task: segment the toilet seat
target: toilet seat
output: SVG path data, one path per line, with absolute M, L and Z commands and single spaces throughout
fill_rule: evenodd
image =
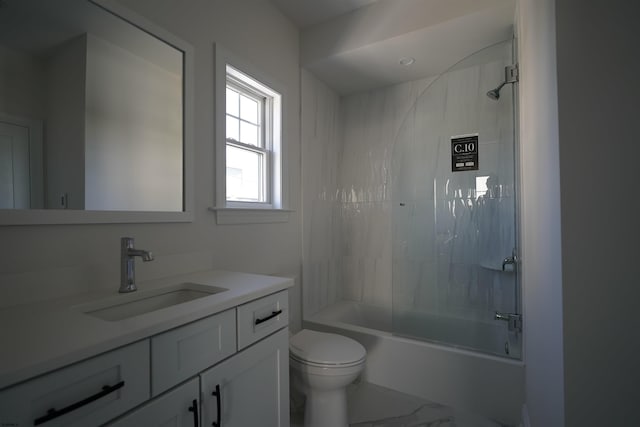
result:
M 303 329 L 291 338 L 290 343 L 290 358 L 302 364 L 310 366 L 323 367 L 345 368 L 359 365 L 363 363 L 366 357 L 366 350 L 361 344 L 350 338 L 335 334 L 314 331 Z
M 290 354 L 290 359 L 300 364 L 311 367 L 326 368 L 347 368 L 360 365 L 364 362 L 364 358 L 354 362 L 341 364 L 328 364 L 316 363 L 301 359 L 294 356 Z

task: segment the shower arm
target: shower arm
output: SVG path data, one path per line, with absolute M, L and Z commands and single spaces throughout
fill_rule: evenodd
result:
M 505 66 L 505 76 L 504 81 L 499 84 L 495 89 L 488 91 L 486 95 L 490 98 L 497 101 L 500 97 L 500 90 L 507 84 L 511 83 L 515 83 L 519 81 L 519 71 L 518 64 L 512 64 L 514 65 Z

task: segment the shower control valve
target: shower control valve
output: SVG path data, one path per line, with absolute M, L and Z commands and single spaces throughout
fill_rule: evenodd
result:
M 522 318 L 520 314 L 510 313 L 501 313 L 496 311 L 494 318 L 496 320 L 502 320 L 508 322 L 508 327 L 509 331 L 522 332 Z
M 506 271 L 506 266 L 508 265 L 512 265 L 514 269 L 515 269 L 517 265 L 518 259 L 515 248 L 514 248 L 511 256 L 504 258 L 504 259 L 502 263 L 502 271 Z

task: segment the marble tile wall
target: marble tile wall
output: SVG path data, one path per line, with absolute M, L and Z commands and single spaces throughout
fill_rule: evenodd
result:
M 340 98 L 305 70 L 302 76 L 303 195 L 305 212 L 304 308 L 307 316 L 338 299 L 354 300 L 374 305 L 449 314 L 475 319 L 487 317 L 494 309 L 512 309 L 514 298 L 513 275 L 498 273 L 503 257 L 510 255 L 513 242 L 513 198 L 513 128 L 509 85 L 502 88 L 502 101 L 492 101 L 484 94 L 500 82 L 510 57 L 510 44 L 504 44 L 488 50 L 437 79 L 428 78 Z M 476 172 L 451 173 L 450 136 L 478 132 L 480 143 L 480 170 Z M 500 194 L 499 198 L 478 198 L 476 177 L 487 177 Z M 501 239 L 482 239 L 489 234 Z
M 302 143 L 304 228 L 303 233 L 303 309 L 306 317 L 342 298 L 391 307 L 391 202 L 389 181 L 393 141 L 405 115 L 417 97 L 432 79 L 425 79 L 400 85 L 391 90 L 373 91 L 342 98 L 306 70 L 302 70 Z
M 303 314 L 308 316 L 342 298 L 342 265 L 341 254 L 342 242 L 341 233 L 342 225 L 338 187 L 338 177 L 342 148 L 340 137 L 341 132 L 340 99 L 338 95 L 308 72 L 302 69 L 301 80 L 301 89 L 302 97 L 301 114 L 303 213 Z
M 342 236 L 343 298 L 391 308 L 392 296 L 392 257 L 393 249 L 392 218 L 391 171 L 395 139 L 415 101 L 433 79 L 423 79 L 386 88 L 342 97 L 342 110 L 343 126 L 342 141 L 343 147 L 339 179 L 340 199 L 342 215 Z

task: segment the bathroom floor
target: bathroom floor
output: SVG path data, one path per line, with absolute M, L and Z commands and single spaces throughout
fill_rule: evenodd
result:
M 361 382 L 350 386 L 347 391 L 348 401 L 349 423 L 350 427 L 507 427 L 481 416 L 458 410 L 403 393 L 372 384 Z M 291 427 L 303 427 L 303 411 L 298 411 L 291 414 Z

